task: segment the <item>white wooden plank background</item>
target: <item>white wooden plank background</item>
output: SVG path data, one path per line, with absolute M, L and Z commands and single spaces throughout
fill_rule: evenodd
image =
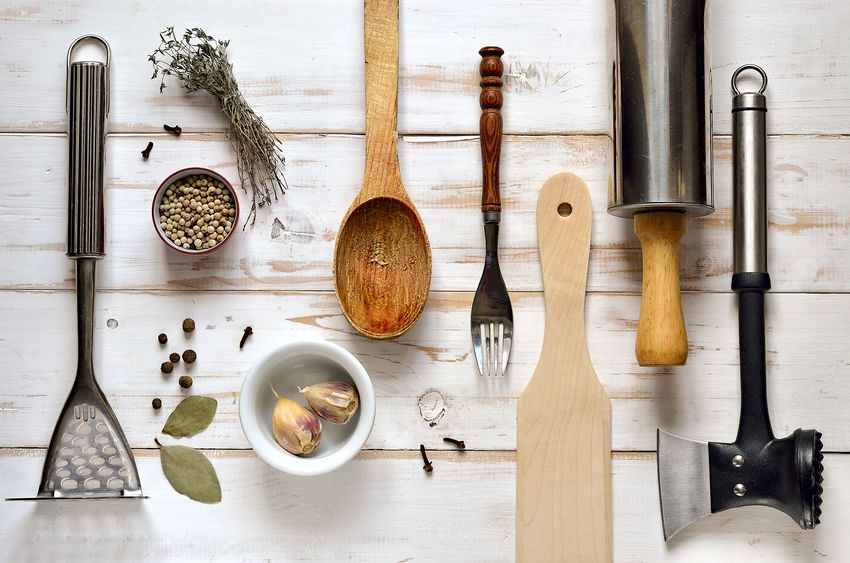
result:
M 543 305 L 536 241 L 536 192 L 548 176 L 568 169 L 584 177 L 592 192 L 594 219 L 586 317 L 591 358 L 612 400 L 615 561 L 841 561 L 850 559 L 840 526 L 850 515 L 850 434 L 847 429 L 850 210 L 846 194 L 850 124 L 850 4 L 824 1 L 713 0 L 710 21 L 714 105 L 716 214 L 690 223 L 682 248 L 682 279 L 691 350 L 688 366 L 663 370 L 637 367 L 632 350 L 639 306 L 640 252 L 629 222 L 612 217 L 605 210 L 612 169 L 611 90 L 613 1 L 402 3 L 399 102 L 400 157 L 404 181 L 428 228 L 434 259 L 432 294 L 421 322 L 397 342 L 377 343 L 358 337 L 346 323 L 333 296 L 330 265 L 337 226 L 361 182 L 363 161 L 362 7 L 359 2 L 221 2 L 55 2 L 30 0 L 0 5 L 0 356 L 4 370 L 0 400 L 0 496 L 33 494 L 47 442 L 74 372 L 75 318 L 72 263 L 64 256 L 66 209 L 64 55 L 72 40 L 85 33 L 103 34 L 114 48 L 113 97 L 107 157 L 107 258 L 99 262 L 95 368 L 135 450 L 148 500 L 138 503 L 56 504 L 0 503 L 0 558 L 8 560 L 132 560 L 502 561 L 513 559 L 515 404 L 536 363 L 542 341 Z M 734 68 L 750 61 L 768 71 L 769 262 L 774 288 L 768 299 L 769 398 L 775 431 L 782 436 L 799 426 L 823 430 L 827 451 L 823 525 L 805 533 L 783 514 L 765 509 L 743 509 L 707 518 L 665 545 L 661 536 L 654 454 L 656 426 L 703 441 L 732 439 L 738 414 L 736 304 L 728 290 L 731 271 L 731 158 L 728 80 Z M 236 179 L 233 155 L 221 132 L 225 122 L 208 96 L 183 94 L 175 82 L 160 96 L 146 59 L 167 25 L 200 27 L 232 42 L 230 52 L 243 93 L 284 141 L 291 191 L 219 252 L 199 260 L 181 257 L 165 250 L 150 226 L 149 201 L 158 183 L 174 169 L 203 164 Z M 314 479 L 289 478 L 265 466 L 249 449 L 238 424 L 237 393 L 251 362 L 270 346 L 302 336 L 326 338 L 354 352 L 372 375 L 379 401 L 376 424 L 363 454 L 337 473 Z M 486 381 L 477 375 L 470 353 L 468 311 L 481 268 L 484 245 L 476 207 L 480 196 L 477 49 L 488 43 L 506 48 L 505 125 L 502 172 L 504 205 L 501 258 L 518 325 L 512 365 L 505 379 Z M 153 338 L 162 330 L 172 336 L 167 351 L 185 349 L 177 327 L 186 315 L 199 321 L 190 345 L 199 352 L 192 392 L 215 396 L 221 406 L 212 427 L 192 440 L 213 458 L 225 491 L 221 506 L 200 506 L 174 493 L 162 477 L 152 439 L 184 392 L 157 371 L 164 354 Z M 433 427 L 421 416 L 419 400 L 437 392 L 446 404 L 445 416 Z M 434 450 L 435 473 L 425 476 L 415 450 L 421 442 Z M 473 451 L 455 453 L 441 441 L 447 435 L 463 438 Z M 179 123 L 188 133 L 177 139 L 160 133 L 162 123 Z M 257 331 L 241 353 L 236 345 L 246 323 Z M 137 154 L 150 139 L 156 143 L 149 162 Z M 166 406 L 157 414 L 148 407 L 152 396 L 161 396 Z

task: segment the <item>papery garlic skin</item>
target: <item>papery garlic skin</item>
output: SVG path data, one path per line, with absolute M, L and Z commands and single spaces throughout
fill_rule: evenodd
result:
M 359 405 L 359 397 L 356 387 L 347 382 L 335 381 L 312 385 L 299 390 L 307 400 L 310 405 L 319 416 L 331 422 L 338 424 L 344 424 L 353 416 Z
M 285 450 L 295 455 L 301 455 L 310 453 L 317 447 L 321 439 L 322 429 L 321 420 L 307 408 L 285 397 L 278 397 L 273 413 L 272 428 L 276 440 Z

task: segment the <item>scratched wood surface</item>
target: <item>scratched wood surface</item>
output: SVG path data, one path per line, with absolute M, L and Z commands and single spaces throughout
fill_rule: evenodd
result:
M 3 558 L 9 561 L 35 560 L 31 539 L 38 538 L 38 560 L 131 560 L 348 561 L 499 562 L 511 560 L 514 548 L 515 452 L 436 452 L 431 455 L 435 471 L 425 474 L 417 451 L 368 451 L 334 474 L 306 480 L 287 476 L 268 467 L 250 450 L 208 451 L 222 482 L 222 503 L 196 512 L 161 479 L 158 455 L 154 450 L 134 450 L 141 478 L 149 499 L 142 501 L 99 502 L 94 510 L 83 503 L 1 503 Z M 687 563 L 698 561 L 846 561 L 846 531 L 840 518 L 825 520 L 815 531 L 802 531 L 787 515 L 762 507 L 748 507 L 702 519 L 666 545 L 656 539 L 661 536 L 660 520 L 651 516 L 658 502 L 654 453 L 617 453 L 612 458 L 613 542 L 615 561 L 665 561 Z M 0 496 L 14 495 L 42 469 L 40 451 L 7 449 L 0 451 Z M 844 455 L 827 455 L 826 462 L 834 475 L 824 482 L 824 512 L 838 513 L 850 502 L 850 459 Z
M 238 230 L 232 242 L 211 256 L 198 259 L 169 252 L 154 234 L 149 209 L 155 189 L 172 171 L 191 165 L 206 165 L 236 182 L 237 176 L 229 143 L 220 135 L 183 135 L 178 140 L 170 136 L 115 135 L 107 141 L 107 259 L 100 267 L 99 287 L 114 289 L 227 290 L 333 290 L 332 257 L 337 228 L 361 184 L 365 148 L 362 136 L 284 135 L 290 191 L 271 208 L 260 212 L 254 229 Z M 607 214 L 607 187 L 613 168 L 612 142 L 605 136 L 511 136 L 504 140 L 501 173 L 504 212 L 500 233 L 500 258 L 507 287 L 512 291 L 541 291 L 542 287 L 536 236 L 536 193 L 549 176 L 567 169 L 581 176 L 591 189 L 594 212 L 588 291 L 640 292 L 640 243 L 632 233 L 633 223 Z M 850 151 L 850 137 L 776 136 L 769 139 L 769 262 L 775 292 L 845 292 L 850 286 L 850 198 L 842 196 L 850 171 L 845 155 Z M 67 212 L 65 141 L 60 135 L 0 134 L 0 176 L 3 180 L 0 250 L 15 267 L 0 269 L 0 289 L 73 289 L 73 264 L 64 258 Z M 403 180 L 427 228 L 433 255 L 432 291 L 467 291 L 475 288 L 481 273 L 484 235 L 475 213 L 480 203 L 480 148 L 476 137 L 412 136 L 402 139 L 399 146 Z M 715 141 L 715 214 L 689 222 L 681 249 L 682 285 L 685 290 L 729 291 L 732 263 L 731 138 L 720 136 Z M 151 138 L 155 144 L 149 160 L 141 163 L 139 153 Z M 247 194 L 239 193 L 243 208 L 250 203 Z
M 399 150 L 403 180 L 427 227 L 433 253 L 432 293 L 420 323 L 397 342 L 371 342 L 348 326 L 334 297 L 331 262 L 337 227 L 362 182 L 364 114 L 362 8 L 359 2 L 253 2 L 235 11 L 233 2 L 59 2 L 5 1 L 0 8 L 0 355 L 4 370 L 0 399 L 0 498 L 35 492 L 46 445 L 74 373 L 75 323 L 72 264 L 65 254 L 66 194 L 64 70 L 66 47 L 82 33 L 99 33 L 113 48 L 113 94 L 107 148 L 107 256 L 98 266 L 95 342 L 96 372 L 135 450 L 148 500 L 139 503 L 57 504 L 0 503 L 0 560 L 125 560 L 508 561 L 514 557 L 516 403 L 538 360 L 544 319 L 535 212 L 538 190 L 550 175 L 567 170 L 581 175 L 591 189 L 594 212 L 586 310 L 587 340 L 594 367 L 612 401 L 614 561 L 850 561 L 841 526 L 850 516 L 847 326 L 850 304 L 850 204 L 845 196 L 850 154 L 850 5 L 822 0 L 713 1 L 710 15 L 716 213 L 690 222 L 682 246 L 683 303 L 691 348 L 687 366 L 669 369 L 639 368 L 632 356 L 640 290 L 640 248 L 630 222 L 609 216 L 605 209 L 613 168 L 611 92 L 613 2 L 400 2 Z M 729 77 L 737 65 L 759 63 L 768 73 L 769 265 L 775 289 L 767 297 L 769 398 L 775 432 L 783 436 L 800 426 L 822 430 L 827 451 L 823 525 L 806 533 L 779 512 L 756 508 L 724 513 L 699 522 L 665 545 L 661 535 L 654 451 L 657 426 L 696 440 L 731 440 L 738 415 L 736 303 L 729 289 L 731 270 L 731 166 Z M 158 184 L 175 169 L 200 164 L 237 178 L 220 111 L 205 94 L 185 95 L 175 82 L 160 95 L 146 56 L 157 46 L 157 31 L 196 25 L 232 42 L 229 51 L 244 95 L 283 140 L 291 190 L 218 253 L 194 260 L 166 251 L 150 225 L 150 200 Z M 289 478 L 264 465 L 250 450 L 238 424 L 238 389 L 252 361 L 271 346 L 300 337 L 326 338 L 354 352 L 374 379 L 378 416 L 364 453 L 338 473 L 314 479 Z M 488 43 L 505 47 L 505 134 L 501 168 L 503 207 L 500 260 L 514 306 L 516 329 L 512 363 L 504 379 L 481 379 L 469 354 L 468 311 L 483 262 L 483 233 L 479 222 L 478 49 Z M 223 504 L 198 506 L 173 492 L 163 478 L 152 442 L 169 410 L 185 393 L 170 379 L 157 370 L 166 353 L 191 347 L 198 351 L 192 392 L 217 397 L 220 407 L 213 425 L 191 442 L 209 453 L 224 485 Z M 434 451 L 435 472 L 425 476 L 415 450 L 421 442 Z M 441 441 L 444 436 L 464 438 L 471 450 L 459 455 Z M 161 123 L 179 123 L 187 133 L 177 139 L 161 133 Z M 188 315 L 200 328 L 185 341 L 178 325 Z M 247 323 L 256 333 L 241 352 L 237 343 Z M 162 396 L 165 407 L 157 414 L 149 407 L 152 396 Z M 156 145 L 145 163 L 138 154 L 150 139 Z M 154 340 L 160 330 L 172 337 L 164 350 Z

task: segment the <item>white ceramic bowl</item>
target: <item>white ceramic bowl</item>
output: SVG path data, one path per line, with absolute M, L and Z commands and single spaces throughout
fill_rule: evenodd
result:
M 239 402 L 239 413 L 243 432 L 258 456 L 271 466 L 290 474 L 303 476 L 320 475 L 337 469 L 355 456 L 365 444 L 373 426 L 375 414 L 375 396 L 371 380 L 360 362 L 350 353 L 336 344 L 315 340 L 290 342 L 271 350 L 258 359 L 250 369 L 243 382 Z M 272 415 L 276 400 L 269 386 L 270 381 L 278 393 L 303 405 L 309 406 L 297 388 L 326 381 L 346 381 L 355 385 L 358 391 L 360 404 L 358 410 L 346 424 L 340 425 L 322 419 L 322 436 L 318 447 L 309 454 L 298 457 L 286 451 L 276 442 L 272 429 Z

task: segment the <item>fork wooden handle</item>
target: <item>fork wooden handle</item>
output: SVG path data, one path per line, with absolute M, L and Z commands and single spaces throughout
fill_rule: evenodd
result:
M 483 173 L 482 212 L 495 211 L 501 211 L 501 205 L 499 187 L 499 169 L 503 122 L 500 110 L 503 103 L 503 97 L 501 93 L 503 65 L 500 58 L 504 51 L 500 48 L 493 45 L 481 48 L 479 52 L 483 59 L 480 64 L 481 85 L 480 103 L 482 114 L 480 120 L 480 138 Z

